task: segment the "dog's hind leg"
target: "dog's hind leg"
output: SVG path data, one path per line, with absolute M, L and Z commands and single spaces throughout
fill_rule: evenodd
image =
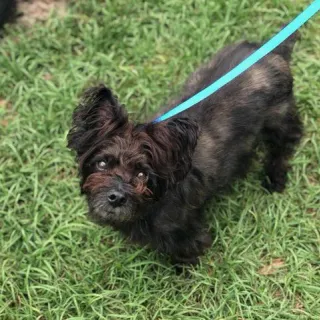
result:
M 270 115 L 265 123 L 263 131 L 263 136 L 267 149 L 267 154 L 265 166 L 266 179 L 265 179 L 263 184 L 266 189 L 271 192 L 281 192 L 284 190 L 287 178 L 288 167 L 288 161 L 293 154 L 296 146 L 299 142 L 302 136 L 302 123 L 297 112 L 293 96 L 291 96 L 288 100 L 284 102 L 272 107 Z

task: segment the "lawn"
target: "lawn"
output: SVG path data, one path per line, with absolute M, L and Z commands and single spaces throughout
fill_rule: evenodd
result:
M 305 125 L 305 136 L 294 158 L 286 191 L 282 194 L 267 194 L 260 185 L 261 165 L 257 161 L 247 179 L 237 182 L 230 193 L 210 203 L 207 212 L 214 239 L 213 246 L 202 259 L 200 265 L 178 276 L 165 259 L 146 249 L 129 245 L 114 231 L 94 225 L 86 220 L 86 204 L 79 194 L 78 181 L 73 155 L 66 147 L 66 138 L 72 113 L 82 89 L 97 81 L 103 81 L 116 91 L 134 119 L 140 120 L 152 114 L 179 88 L 188 74 L 224 45 L 245 38 L 256 41 L 268 39 L 284 23 L 296 16 L 310 2 L 285 0 L 236 0 L 196 1 L 186 0 L 142 1 L 74 0 L 69 2 L 65 16 L 52 15 L 49 19 L 27 28 L 19 24 L 7 28 L 0 46 L 0 320 L 20 319 L 65 319 L 228 320 L 320 320 L 320 47 L 320 13 L 301 29 L 302 38 L 295 48 L 292 62 L 297 103 Z

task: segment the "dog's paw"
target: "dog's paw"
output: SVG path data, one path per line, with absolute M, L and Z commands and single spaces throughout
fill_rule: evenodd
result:
M 174 258 L 172 261 L 176 274 L 179 275 L 184 274 L 187 278 L 191 277 L 190 268 L 191 267 L 196 267 L 199 263 L 200 261 L 198 257 L 192 257 L 194 258 L 189 257 L 191 258 L 184 258 L 180 259 L 178 258 Z
M 276 179 L 272 179 L 272 180 L 268 177 L 265 178 L 262 182 L 262 187 L 268 191 L 270 193 L 276 192 L 281 193 L 285 190 L 286 184 L 286 178 L 285 176 L 283 177 L 279 177 Z

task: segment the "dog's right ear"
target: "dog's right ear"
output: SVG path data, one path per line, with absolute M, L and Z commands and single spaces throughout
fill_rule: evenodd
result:
M 78 157 L 88 150 L 94 143 L 98 139 L 103 139 L 108 137 L 124 126 L 128 121 L 127 115 L 123 107 L 118 102 L 117 98 L 112 94 L 111 90 L 102 85 L 86 90 L 81 99 L 80 103 L 73 113 L 73 120 L 72 127 L 68 134 L 68 147 L 76 151 Z

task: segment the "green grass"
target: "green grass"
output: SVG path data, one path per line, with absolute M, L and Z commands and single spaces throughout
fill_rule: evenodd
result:
M 86 205 L 80 195 L 73 156 L 66 148 L 66 138 L 72 112 L 82 89 L 97 80 L 104 81 L 117 92 L 135 119 L 143 119 L 161 106 L 172 93 L 178 89 L 188 74 L 224 45 L 245 38 L 258 41 L 267 39 L 305 7 L 310 1 L 215 0 L 118 1 L 72 0 L 65 17 L 59 18 L 53 15 L 46 23 L 27 28 L 18 25 L 9 27 L 0 43 L 0 257 L 0 319 L 8 320 L 15 319 L 80 319 L 229 320 L 320 319 L 320 95 L 320 50 L 319 15 L 302 29 L 302 39 L 295 49 L 293 64 L 297 101 L 305 126 L 305 137 L 292 163 L 293 168 L 286 191 L 282 194 L 267 195 L 260 186 L 260 166 L 255 166 L 248 178 L 235 184 L 232 193 L 211 204 L 207 210 L 215 241 L 199 267 L 190 270 L 192 276 L 176 275 L 172 267 L 152 252 L 127 244 L 118 233 L 91 224 L 85 217 Z M 264 266 L 275 264 L 270 271 Z

